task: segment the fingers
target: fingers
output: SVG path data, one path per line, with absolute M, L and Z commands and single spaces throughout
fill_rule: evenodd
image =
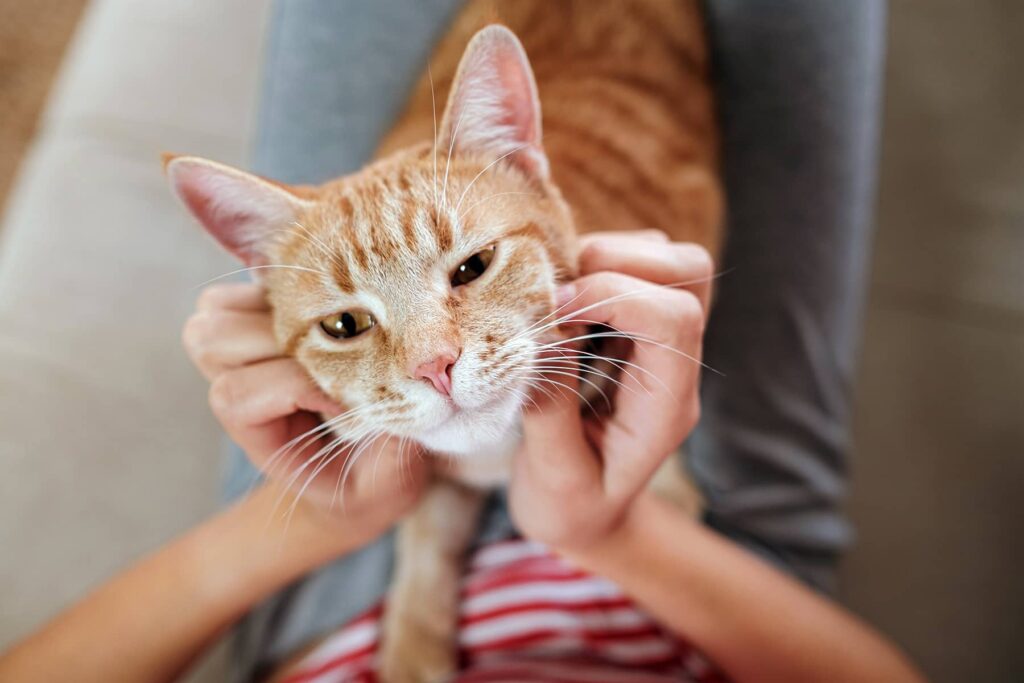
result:
M 579 242 L 581 249 L 591 242 L 608 238 L 622 238 L 639 239 L 656 243 L 668 243 L 671 241 L 668 235 L 665 231 L 653 228 L 644 228 L 646 229 L 611 231 L 604 231 L 585 234 L 579 237 Z
M 670 285 L 687 289 L 696 295 L 706 313 L 709 305 L 714 267 L 710 254 L 702 247 L 693 243 L 668 242 L 667 237 L 663 240 L 631 233 L 600 233 L 583 242 L 579 255 L 579 265 L 581 275 L 604 271 L 620 272 L 658 285 Z
M 581 442 L 580 403 L 578 381 L 568 373 L 563 374 L 557 352 L 540 357 L 536 363 L 537 371 L 531 382 L 536 389 L 532 395 L 533 400 L 524 412 L 524 441 L 528 441 L 550 445 L 549 452 L 553 455 L 570 451 Z M 559 374 L 546 371 L 555 368 Z
M 223 372 L 211 385 L 209 399 L 214 414 L 232 439 L 247 452 L 257 467 L 262 467 L 269 457 L 294 437 L 315 426 L 319 421 L 315 413 L 334 415 L 340 414 L 342 409 L 316 387 L 303 368 L 295 360 L 282 358 Z
M 532 486 L 543 489 L 541 498 L 556 499 L 579 493 L 600 490 L 602 474 L 601 461 L 586 441 L 581 421 L 578 381 L 566 374 L 547 373 L 546 378 L 538 381 L 538 390 L 533 393 L 535 401 L 522 416 L 523 446 L 513 459 L 513 481 L 530 481 Z M 548 531 L 554 531 L 555 520 L 550 520 Z M 514 485 L 510 495 L 522 493 Z
M 245 282 L 216 283 L 205 288 L 198 297 L 196 306 L 198 311 L 215 310 L 230 310 L 256 312 L 266 312 L 270 310 L 265 297 L 265 292 L 262 286 L 256 283 Z
M 382 515 L 397 508 L 404 510 L 416 497 L 424 485 L 426 466 L 414 447 L 384 436 L 362 439 L 352 432 L 360 429 L 348 423 L 325 426 L 319 416 L 338 417 L 344 410 L 315 386 L 304 369 L 293 359 L 281 358 L 224 372 L 212 383 L 209 397 L 212 410 L 230 437 L 245 451 L 253 465 L 270 478 L 282 482 L 297 498 L 307 497 L 325 508 L 338 504 L 352 514 L 363 514 L 365 507 L 380 507 Z M 336 437 L 345 432 L 356 440 L 354 444 L 341 442 Z M 391 497 L 387 505 L 377 505 L 383 495 Z
M 656 287 L 631 275 L 608 272 L 598 272 L 581 278 L 575 282 L 575 295 L 566 306 L 566 314 L 579 321 L 595 322 L 614 328 L 615 332 L 598 334 L 620 334 L 633 340 L 634 345 L 620 376 L 622 387 L 617 391 L 615 410 L 604 426 L 599 449 L 605 456 L 605 481 L 607 490 L 630 496 L 646 482 L 666 455 L 675 449 L 696 422 L 699 412 L 697 396 L 704 317 L 703 307 L 695 294 L 687 290 Z
M 208 380 L 212 381 L 224 371 L 276 357 L 281 355 L 273 332 L 271 315 L 266 312 L 253 312 L 222 308 L 209 308 L 198 311 L 189 318 L 183 330 L 183 343 L 190 358 Z
M 228 369 L 278 356 L 279 352 L 273 334 L 272 321 L 264 290 L 259 284 L 238 282 L 215 284 L 204 289 L 197 299 L 196 312 L 187 320 L 182 333 L 182 340 L 189 357 L 207 379 L 212 381 L 216 376 Z

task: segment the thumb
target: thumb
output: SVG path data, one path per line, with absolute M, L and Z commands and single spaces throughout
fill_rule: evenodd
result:
M 535 400 L 523 414 L 523 445 L 516 459 L 516 467 L 528 473 L 532 482 L 543 482 L 557 488 L 563 485 L 577 485 L 583 480 L 600 480 L 600 465 L 584 436 L 577 379 L 562 373 L 542 379 Z

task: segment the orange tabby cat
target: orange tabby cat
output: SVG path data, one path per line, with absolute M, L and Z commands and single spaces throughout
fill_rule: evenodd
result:
M 380 664 L 383 681 L 441 681 L 454 669 L 459 563 L 472 538 L 483 489 L 504 481 L 522 405 L 535 381 L 538 347 L 557 338 L 553 294 L 557 284 L 574 276 L 576 231 L 659 227 L 676 240 L 696 241 L 715 252 L 720 240 L 722 198 L 715 171 L 717 143 L 702 24 L 695 0 L 522 0 L 500 3 L 470 0 L 437 50 L 431 64 L 435 90 L 425 77 L 374 162 L 361 171 L 316 187 L 288 187 L 194 156 L 170 158 L 166 167 L 176 193 L 216 239 L 259 273 L 267 290 L 280 347 L 299 361 L 325 393 L 353 410 L 330 425 L 338 437 L 306 471 L 312 475 L 344 442 L 392 435 L 416 441 L 446 462 L 443 473 L 399 531 L 399 562 L 388 601 Z M 448 95 L 441 118 L 434 116 L 433 97 Z M 508 27 L 493 25 L 473 33 L 495 17 Z

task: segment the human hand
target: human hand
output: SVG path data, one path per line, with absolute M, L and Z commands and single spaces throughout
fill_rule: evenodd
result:
M 358 527 L 367 542 L 387 529 L 416 502 L 428 475 L 424 458 L 412 457 L 411 447 L 401 453 L 394 439 L 382 438 L 350 448 L 331 442 L 335 436 L 320 417 L 339 418 L 345 410 L 322 392 L 294 359 L 282 356 L 273 333 L 271 313 L 262 288 L 253 282 L 209 285 L 200 295 L 195 312 L 184 326 L 183 341 L 188 354 L 201 373 L 210 381 L 209 400 L 213 413 L 229 435 L 270 482 L 282 488 L 283 512 L 310 509 L 338 512 L 349 526 Z
M 509 496 L 512 515 L 523 534 L 564 552 L 580 551 L 610 535 L 619 525 L 660 464 L 681 444 L 699 418 L 698 390 L 702 339 L 714 268 L 709 253 L 695 244 L 671 243 L 663 232 L 642 232 L 590 234 L 581 240 L 580 278 L 560 292 L 558 316 L 567 324 L 604 324 L 634 340 L 623 361 L 610 415 L 598 415 L 580 410 L 577 380 L 566 376 L 575 373 L 573 350 L 556 350 L 537 366 L 555 369 L 535 395 L 536 404 L 525 412 L 523 445 L 515 457 Z

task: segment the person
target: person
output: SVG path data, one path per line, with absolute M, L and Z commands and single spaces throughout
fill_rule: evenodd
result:
M 578 416 L 562 398 L 526 415 L 526 440 L 507 501 L 519 530 L 589 572 L 608 577 L 670 630 L 686 638 L 734 680 L 919 680 L 914 669 L 893 645 L 809 587 L 826 590 L 849 531 L 837 509 L 843 486 L 847 394 L 863 278 L 881 48 L 882 3 L 792 1 L 771 10 L 732 0 L 706 5 L 724 134 L 724 168 L 730 207 L 729 236 L 706 340 L 706 361 L 726 374 L 706 374 L 699 389 L 695 366 L 676 356 L 653 359 L 688 397 L 684 404 L 632 402 L 632 417 L 653 422 L 628 433 L 620 451 L 596 455 L 581 436 Z M 243 614 L 236 664 L 241 680 L 267 674 L 266 662 L 279 662 L 301 644 L 350 620 L 381 596 L 390 562 L 387 529 L 414 503 L 427 473 L 394 470 L 394 461 L 381 457 L 374 475 L 355 469 L 343 516 L 317 505 L 317 496 L 299 501 L 287 526 L 274 520 L 281 496 L 279 481 L 270 475 L 253 493 L 118 576 L 0 658 L 0 680 L 61 680 L 72 670 L 77 680 L 170 680 Z M 312 182 L 361 165 L 391 120 L 458 0 L 434 0 L 413 5 L 387 0 L 378 3 L 322 2 L 276 4 L 255 169 L 288 182 Z M 264 303 L 253 285 L 235 284 L 205 291 L 197 307 L 212 334 L 193 342 L 193 353 L 213 383 L 212 401 L 225 428 L 239 444 L 228 486 L 235 495 L 253 479 L 245 457 L 259 465 L 296 425 L 295 408 L 329 410 L 289 360 L 267 356 Z M 644 492 L 645 475 L 691 431 L 700 404 L 703 414 L 689 441 L 692 469 L 708 498 L 707 525 L 688 520 Z M 649 317 L 628 300 L 602 308 L 608 319 L 666 339 L 697 358 L 707 310 L 706 291 L 675 292 L 679 315 Z M 604 281 L 612 275 L 658 281 L 642 261 L 605 263 L 583 276 Z M 603 486 L 609 468 L 622 467 L 625 483 L 612 494 Z M 559 470 L 544 460 L 540 439 L 559 444 Z M 380 63 L 388 69 L 342 68 Z
M 664 379 L 664 391 L 620 393 L 598 448 L 586 436 L 577 397 L 567 389 L 540 395 L 524 416 L 524 445 L 515 457 L 508 499 L 518 530 L 585 570 L 611 579 L 667 629 L 689 641 L 735 681 L 917 681 L 919 676 L 897 649 L 846 612 L 645 490 L 648 479 L 697 423 L 699 368 L 704 321 L 710 298 L 710 259 L 694 259 L 692 245 L 667 245 L 665 236 L 625 233 L 612 239 L 637 241 L 629 250 L 601 248 L 606 234 L 587 239 L 581 253 L 581 277 L 563 295 L 567 314 L 587 309 L 581 316 L 657 342 L 631 357 L 644 372 Z M 287 522 L 277 513 L 287 468 L 267 468 L 267 481 L 251 495 L 119 575 L 0 659 L 0 679 L 7 680 L 150 681 L 172 680 L 226 628 L 262 598 L 296 578 L 375 539 L 413 505 L 429 478 L 429 459 L 413 460 L 409 468 L 387 454 L 359 459 L 346 486 L 344 511 L 330 504 L 334 481 L 317 480 L 322 488 L 300 499 Z M 267 307 L 258 284 L 235 283 L 210 287 L 199 299 L 198 311 L 211 333 L 189 337 L 191 355 L 211 383 L 211 406 L 229 434 L 259 466 L 306 425 L 313 412 L 336 410 L 293 359 L 277 356 Z M 642 297 L 614 297 L 649 283 L 664 285 L 687 281 L 701 283 Z

